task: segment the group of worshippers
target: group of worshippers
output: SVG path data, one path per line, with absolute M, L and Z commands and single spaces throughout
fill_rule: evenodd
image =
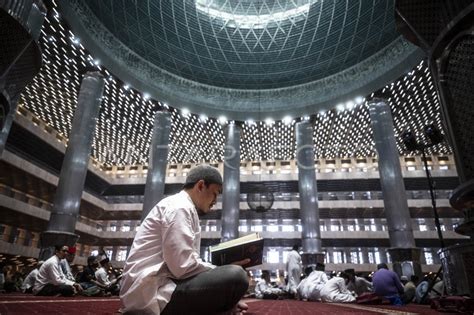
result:
M 348 269 L 331 278 L 328 277 L 325 271 L 325 264 L 317 263 L 314 271 L 310 272 L 308 276 L 302 280 L 298 288 L 298 294 L 299 298 L 310 301 L 316 301 L 342 303 L 347 303 L 354 302 L 357 297 L 369 292 L 373 292 L 373 283 L 362 277 L 357 276 L 354 269 Z
M 313 271 L 307 272 L 309 273 L 299 284 L 297 288 L 297 297 L 309 301 L 317 301 L 343 303 L 356 301 L 356 297 L 369 293 L 389 301 L 392 305 L 404 305 L 412 302 L 423 303 L 423 297 L 428 289 L 428 279 L 417 285 L 418 279 L 417 275 L 412 275 L 410 280 L 405 276 L 399 277 L 399 275 L 389 269 L 386 263 L 378 264 L 377 269 L 372 278 L 372 282 L 362 277 L 358 277 L 355 273 L 354 269 L 348 269 L 336 276 L 329 279 L 324 270 L 325 268 L 323 264 L 318 263 Z M 443 289 L 443 283 L 439 278 L 432 291 L 428 294 L 428 298 L 433 298 L 442 295 Z
M 108 277 L 109 262 L 107 258 L 94 256 L 89 257 L 88 261 L 88 265 L 85 270 L 74 276 L 71 269 L 71 265 L 74 260 L 76 252 L 76 248 L 63 245 L 56 245 L 54 249 L 54 255 L 45 261 L 39 261 L 35 269 L 32 270 L 24 280 L 22 286 L 23 293 L 32 293 L 39 296 L 72 296 L 77 294 L 81 294 L 90 296 L 95 295 L 102 295 L 106 292 L 110 294 L 118 294 L 119 289 L 117 281 L 118 277 L 111 282 Z M 97 266 L 100 262 L 100 267 Z

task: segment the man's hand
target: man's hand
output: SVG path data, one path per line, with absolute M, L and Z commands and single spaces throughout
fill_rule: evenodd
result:
M 78 283 L 74 283 L 73 286 L 76 291 L 77 292 L 79 293 L 83 291 L 83 290 L 82 286 Z
M 245 259 L 231 263 L 232 265 L 236 265 L 243 266 L 251 262 L 251 259 L 249 258 L 247 258 Z

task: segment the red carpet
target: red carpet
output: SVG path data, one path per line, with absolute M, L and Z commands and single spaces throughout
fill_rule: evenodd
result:
M 117 297 L 103 298 L 97 298 L 75 297 L 70 298 L 58 297 L 37 297 L 32 295 L 10 294 L 0 295 L 0 314 L 65 314 L 69 315 L 78 314 L 117 314 L 120 307 L 120 302 Z M 336 304 L 287 300 L 274 301 L 270 300 L 247 300 L 249 306 L 248 315 L 301 315 L 310 314 L 315 315 L 338 314 L 368 314 L 442 314 L 430 309 L 428 306 L 410 305 L 401 307 L 385 306 L 374 306 L 350 304 Z

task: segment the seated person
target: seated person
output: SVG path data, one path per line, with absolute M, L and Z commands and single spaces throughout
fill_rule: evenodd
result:
M 95 271 L 98 269 L 99 265 L 97 261 L 98 257 L 96 256 L 89 256 L 87 260 L 87 266 L 85 266 L 82 272 L 81 272 L 76 276 L 77 280 L 81 285 L 84 290 L 88 289 L 95 286 L 99 286 L 99 284 L 96 279 L 95 276 Z
M 261 279 L 259 279 L 255 287 L 255 297 L 259 299 L 278 299 L 278 297 L 284 293 L 284 291 L 278 288 L 273 287 L 270 280 L 270 275 L 269 271 L 265 270 L 263 271 L 262 272 Z
M 299 297 L 302 299 L 312 301 L 320 301 L 320 292 L 328 280 L 328 278 L 325 272 L 325 264 L 317 263 L 315 270 L 310 273 L 306 278 L 301 281 L 297 289 Z
M 4 279 L 3 288 L 7 294 L 8 293 L 14 292 L 16 291 L 15 284 L 15 272 L 12 265 L 7 265 L 3 267 L 2 272 L 4 276 Z
M 43 263 L 37 275 L 35 284 L 33 288 L 33 292 L 35 295 L 46 296 L 53 296 L 59 294 L 63 296 L 71 296 L 78 292 L 82 292 L 82 287 L 77 283 L 66 278 L 60 267 L 60 261 L 65 258 L 66 254 L 68 251 L 68 246 L 55 246 L 55 254 Z
M 373 284 L 364 278 L 363 277 L 359 277 L 355 274 L 355 270 L 353 269 L 346 269 L 344 272 L 349 275 L 350 279 L 350 281 L 347 287 L 349 291 L 351 291 L 355 292 L 357 296 L 358 296 L 364 293 L 371 292 L 373 291 Z
M 402 296 L 402 300 L 404 304 L 407 304 L 413 302 L 415 297 L 416 291 L 416 283 L 418 282 L 418 278 L 416 275 L 412 275 L 410 279 L 410 281 L 408 281 L 408 277 L 404 276 L 400 278 L 402 283 L 404 287 L 404 293 Z
M 321 290 L 320 295 L 321 301 L 326 302 L 343 303 L 347 303 L 354 302 L 355 298 L 353 294 L 347 289 L 347 285 L 350 280 L 350 276 L 343 272 L 341 272 L 339 276 L 334 277 L 327 281 Z
M 383 297 L 390 300 L 391 304 L 396 305 L 404 305 L 401 298 L 404 292 L 403 286 L 397 274 L 389 269 L 385 263 L 382 263 L 377 265 L 378 270 L 374 273 L 373 278 L 373 283 L 374 291 L 378 296 Z
M 121 312 L 137 314 L 212 314 L 231 311 L 238 315 L 249 307 L 240 300 L 248 288 L 248 280 L 244 269 L 238 265 L 247 264 L 251 259 L 244 259 L 231 265 L 217 266 L 204 262 L 200 257 L 201 232 L 198 214 L 208 214 L 222 190 L 222 178 L 218 170 L 210 166 L 202 165 L 190 169 L 181 192 L 163 199 L 153 207 L 138 229 L 125 265 L 122 278 L 120 296 L 123 307 Z
M 424 296 L 429 287 L 432 278 L 428 277 L 428 276 L 416 287 L 415 294 L 415 299 L 416 303 L 423 304 L 429 304 L 430 300 L 434 298 L 442 296 L 444 291 L 444 284 L 441 278 L 437 277 L 431 291 L 429 293 L 423 301 Z
M 43 263 L 43 261 L 39 261 L 36 266 L 27 276 L 24 280 L 22 284 L 21 289 L 23 293 L 33 293 L 33 288 L 36 281 L 37 274 L 39 273 L 39 269 Z
M 60 263 L 61 265 L 61 269 L 63 273 L 67 279 L 75 282 L 75 278 L 72 272 L 70 265 L 74 260 L 75 259 L 76 247 L 69 247 L 65 259 L 62 259 Z
M 118 284 L 118 282 L 120 278 L 117 278 L 111 281 L 109 280 L 108 271 L 110 266 L 109 263 L 109 259 L 105 256 L 100 262 L 101 267 L 96 270 L 95 273 L 95 277 L 100 287 L 104 288 L 106 292 L 110 292 L 111 294 L 118 295 L 120 288 Z

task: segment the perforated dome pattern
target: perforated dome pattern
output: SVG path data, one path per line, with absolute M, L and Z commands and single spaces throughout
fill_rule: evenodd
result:
M 109 31 L 123 43 L 145 60 L 181 77 L 213 86 L 242 89 L 264 89 L 297 85 L 330 76 L 354 65 L 371 56 L 395 40 L 399 35 L 395 29 L 393 1 L 326 1 L 308 0 L 304 1 L 262 0 L 257 1 L 241 0 L 210 0 L 161 1 L 143 0 L 139 1 L 83 0 L 91 10 Z

